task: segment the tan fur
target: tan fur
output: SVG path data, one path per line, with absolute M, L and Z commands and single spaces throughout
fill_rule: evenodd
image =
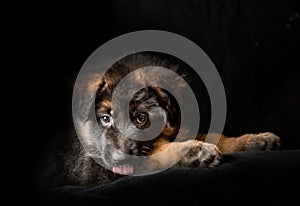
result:
M 101 104 L 102 106 L 107 108 L 111 107 L 111 101 L 109 100 L 104 100 L 106 101 L 102 101 Z
M 212 144 L 196 140 L 190 140 L 183 142 L 165 142 L 161 141 L 157 148 L 153 152 L 151 156 L 141 169 L 150 171 L 153 170 L 165 169 L 169 167 L 176 168 L 183 168 L 194 167 L 193 163 L 197 162 L 196 167 L 212 167 L 216 166 L 219 162 L 221 158 L 221 153 L 218 148 L 218 147 Z M 177 162 L 178 164 L 172 165 L 173 162 Z
M 198 161 L 200 167 L 213 167 L 217 165 L 222 157 L 222 153 L 240 151 L 259 151 L 266 150 L 264 151 L 279 149 L 280 143 L 279 137 L 272 133 L 266 132 L 267 133 L 251 134 L 246 134 L 239 137 L 227 137 L 221 134 L 214 133 L 202 135 L 199 135 L 196 140 L 190 140 L 183 142 L 175 142 L 171 143 L 164 139 L 160 139 L 156 141 L 155 146 L 152 152 L 152 156 L 143 169 L 160 169 L 166 167 L 171 162 L 178 160 L 178 163 L 171 167 L 175 168 L 192 167 L 192 162 Z M 216 141 L 218 140 L 216 145 L 211 143 Z M 204 141 L 209 141 L 209 143 Z
M 222 134 L 216 134 L 216 133 L 201 135 L 200 135 L 196 138 L 201 141 L 204 141 L 216 144 L 220 150 L 224 153 L 226 152 L 243 151 L 253 151 L 268 150 L 266 151 L 279 149 L 280 145 L 280 138 L 276 135 L 270 132 L 264 132 L 266 133 L 250 134 L 245 134 L 241 136 L 237 137 L 227 137 Z
M 142 169 L 153 170 L 171 167 L 170 163 L 179 162 L 172 167 L 193 167 L 194 165 L 202 167 L 212 167 L 218 164 L 222 156 L 222 153 L 240 151 L 265 151 L 278 149 L 280 144 L 280 139 L 274 134 L 269 132 L 256 134 L 246 134 L 239 137 L 227 137 L 222 134 L 212 133 L 197 136 L 196 140 L 189 140 L 188 131 L 182 133 L 177 137 L 178 126 L 171 126 L 167 124 L 160 137 L 156 139 L 154 143 L 151 143 L 151 151 L 147 154 L 152 155 Z M 163 75 L 163 70 L 157 65 L 147 72 L 141 70 L 134 72 L 130 80 L 132 84 L 141 86 L 150 85 L 157 93 L 159 98 L 165 102 L 170 102 L 169 94 L 159 87 L 159 83 L 164 83 L 170 86 L 181 99 L 182 88 L 187 86 L 186 82 L 179 79 L 169 78 Z M 114 67 L 109 70 L 102 79 L 96 78 L 89 84 L 88 92 L 99 90 L 97 94 L 106 90 L 111 93 L 121 79 L 125 77 L 130 72 L 135 71 L 135 65 L 131 69 L 131 64 L 125 61 L 122 65 L 122 68 Z M 101 111 L 111 107 L 111 96 L 100 100 L 98 103 L 97 115 L 101 116 Z M 147 110 L 148 105 L 139 104 L 139 109 Z M 137 56 L 134 62 L 138 62 L 143 57 Z M 122 92 L 130 91 L 130 87 Z M 147 65 L 156 65 L 152 62 Z M 137 63 L 137 68 L 141 67 Z M 176 66 L 172 71 L 176 71 Z M 175 137 L 176 141 L 172 142 Z M 182 128 L 182 130 L 189 130 Z

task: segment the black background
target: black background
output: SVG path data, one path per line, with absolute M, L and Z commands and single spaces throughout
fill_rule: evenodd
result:
M 247 1 L 235 0 L 231 1 L 203 0 L 199 1 L 161 0 L 144 1 L 102 1 L 100 5 L 87 8 L 81 4 L 79 9 L 72 9 L 70 4 L 65 7 L 58 5 L 34 5 L 36 9 L 32 8 L 28 10 L 21 7 L 9 14 L 3 32 L 9 38 L 5 39 L 8 46 L 7 53 L 12 54 L 13 58 L 9 60 L 13 72 L 12 76 L 13 84 L 17 86 L 12 95 L 17 98 L 16 103 L 17 115 L 13 118 L 18 120 L 22 135 L 18 135 L 19 144 L 26 153 L 21 153 L 28 158 L 19 163 L 24 169 L 21 176 L 26 178 L 26 184 L 32 185 L 39 170 L 44 153 L 48 146 L 59 129 L 67 126 L 67 122 L 71 121 L 71 105 L 72 91 L 76 76 L 82 65 L 89 55 L 106 41 L 125 33 L 140 30 L 151 29 L 169 31 L 179 34 L 191 40 L 201 47 L 208 55 L 218 70 L 223 81 L 227 96 L 228 105 L 227 118 L 224 134 L 231 136 L 237 136 L 245 133 L 269 131 L 274 132 L 282 138 L 283 149 L 300 149 L 300 139 L 298 133 L 300 118 L 299 106 L 300 100 L 300 86 L 298 82 L 300 78 L 299 62 L 300 46 L 300 12 L 299 1 L 265 1 L 257 0 Z M 30 186 L 25 194 L 28 198 L 35 194 L 35 188 Z M 10 18 L 16 14 L 17 18 Z

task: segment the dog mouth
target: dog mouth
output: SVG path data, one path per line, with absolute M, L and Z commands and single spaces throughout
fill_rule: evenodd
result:
M 114 166 L 112 169 L 113 173 L 124 175 L 130 175 L 134 173 L 134 167 L 131 165 L 117 165 L 119 166 Z

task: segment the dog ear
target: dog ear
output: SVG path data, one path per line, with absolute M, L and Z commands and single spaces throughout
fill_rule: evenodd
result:
M 176 98 L 170 93 L 168 91 L 158 87 L 153 87 L 154 90 L 156 94 L 159 98 L 157 98 L 158 101 L 160 105 L 164 110 L 166 113 L 167 119 L 168 119 L 167 123 L 170 124 L 167 126 L 171 127 L 175 126 L 178 122 L 178 119 L 180 119 L 180 111 L 179 100 Z
M 81 82 L 76 85 L 75 85 L 73 93 L 73 115 L 75 114 L 78 120 L 83 122 L 87 122 L 91 116 L 92 115 L 94 115 L 94 108 L 93 106 L 95 102 L 96 93 L 100 90 L 100 91 L 104 90 L 107 86 L 107 84 L 104 78 L 100 75 L 91 75 L 84 80 L 86 81 Z
M 73 99 L 72 106 L 73 120 L 77 135 L 84 147 L 88 155 L 92 157 L 97 157 L 98 160 L 102 153 L 99 147 L 95 138 L 99 137 L 101 134 L 99 133 L 98 126 L 97 122 L 92 120 L 95 118 L 95 101 L 96 95 L 98 88 L 104 89 L 106 83 L 102 77 L 103 76 L 97 75 L 88 75 L 84 77 L 86 78 L 79 79 L 76 84 L 73 91 Z
M 176 99 L 181 102 L 183 97 L 182 93 L 184 88 L 185 88 L 189 85 L 188 84 L 185 79 L 186 75 L 177 73 L 177 67 L 171 68 L 170 71 L 166 69 L 162 69 L 161 67 L 154 66 L 150 66 L 150 70 L 143 70 L 136 72 L 134 77 L 133 75 L 133 77 L 132 81 L 136 81 L 143 82 L 147 85 L 152 85 L 153 89 L 155 87 L 158 93 L 162 94 L 162 98 L 166 94 L 165 90 L 170 90 L 169 92 L 173 94 L 173 95 L 177 97 Z M 160 90 L 159 87 L 163 87 Z

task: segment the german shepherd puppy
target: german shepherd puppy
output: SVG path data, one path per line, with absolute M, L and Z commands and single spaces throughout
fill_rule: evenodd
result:
M 55 169 L 51 181 L 58 185 L 70 184 L 77 185 L 92 186 L 113 181 L 125 175 L 131 175 L 143 170 L 161 170 L 165 168 L 213 167 L 218 165 L 223 153 L 237 151 L 258 151 L 279 149 L 280 141 L 279 137 L 272 133 L 246 134 L 239 137 L 227 137 L 217 134 L 199 134 L 195 140 L 188 140 L 189 130 L 188 125 L 181 125 L 180 107 L 172 94 L 162 88 L 153 86 L 145 87 L 132 95 L 129 88 L 121 88 L 123 94 L 118 101 L 126 100 L 130 102 L 128 110 L 131 124 L 126 124 L 125 115 L 121 112 L 116 113 L 112 108 L 112 96 L 116 87 L 125 76 L 136 69 L 147 66 L 167 68 L 180 74 L 180 66 L 152 54 L 140 53 L 130 55 L 118 61 L 101 77 L 96 76 L 92 77 L 87 87 L 83 89 L 89 106 L 90 115 L 96 114 L 96 118 L 101 134 L 95 134 L 93 130 L 89 125 L 89 117 L 79 129 L 81 144 L 75 135 L 71 135 L 70 141 L 59 157 L 55 159 Z M 138 130 L 133 130 L 132 126 L 142 130 L 150 128 L 157 115 L 161 115 L 164 122 L 164 130 L 156 137 L 147 141 L 136 141 L 139 134 Z M 153 72 L 145 74 L 141 71 L 132 76 L 130 80 L 133 84 L 143 86 L 153 76 L 161 75 L 154 68 Z M 180 81 L 174 79 L 171 86 L 179 95 L 184 88 Z M 148 157 L 138 165 L 127 160 L 128 155 L 133 156 Z M 121 121 L 122 129 L 130 132 L 130 137 L 123 134 L 115 125 L 116 121 Z M 184 127 L 186 136 L 177 137 L 180 127 Z M 204 140 L 219 137 L 216 145 Z M 162 108 L 163 113 L 153 113 L 153 108 Z M 81 143 L 89 146 L 89 150 L 84 149 Z M 181 76 L 189 76 L 184 71 Z M 176 162 L 175 166 L 169 163 Z M 174 138 L 179 138 L 174 142 Z

